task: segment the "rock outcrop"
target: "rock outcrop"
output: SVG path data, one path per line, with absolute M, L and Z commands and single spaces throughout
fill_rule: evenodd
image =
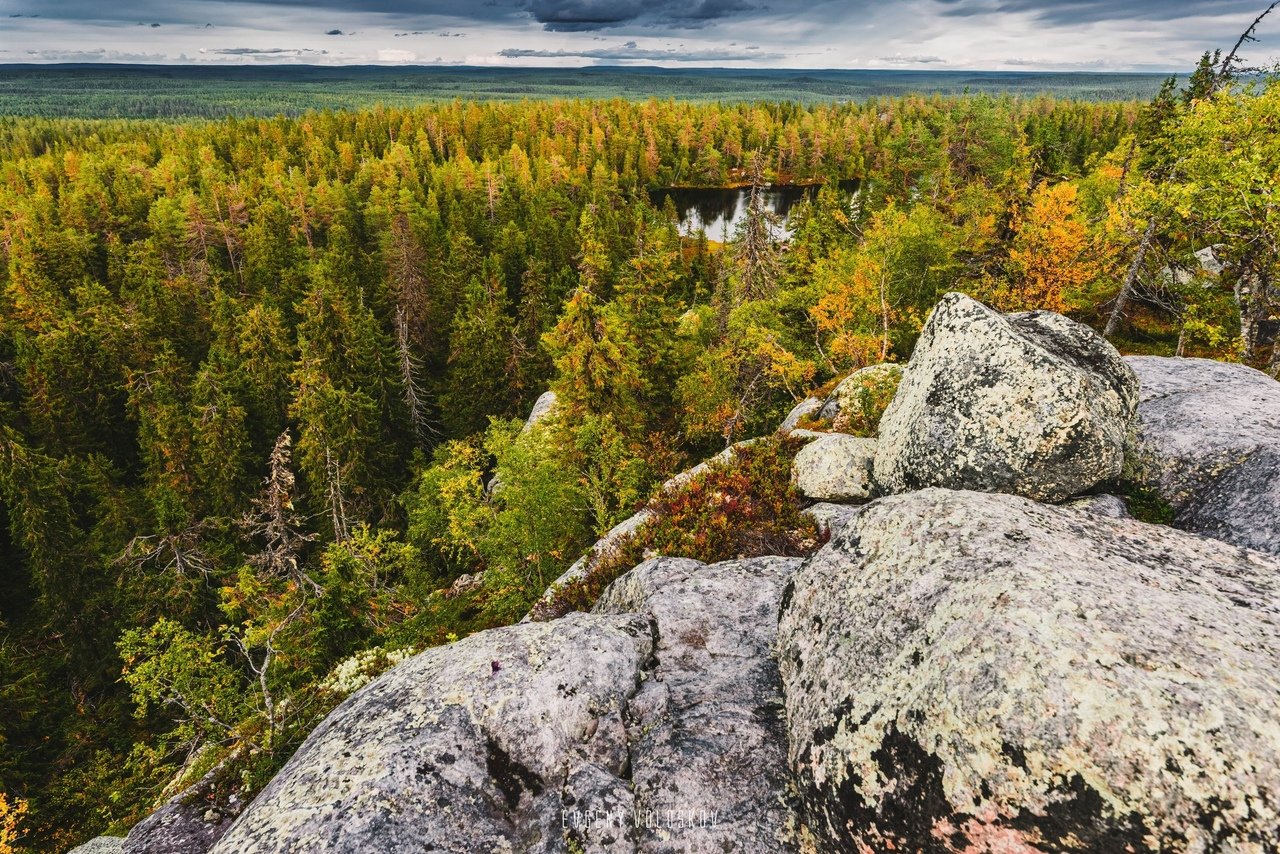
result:
M 1175 509 L 1175 526 L 1243 546 L 1280 554 L 1280 429 L 1280 383 L 1253 368 L 1201 359 L 1129 357 L 1127 361 L 1140 379 L 1138 477 Z
M 524 433 L 530 432 L 533 428 L 553 415 L 558 403 L 558 397 L 554 391 L 547 391 L 538 397 L 522 429 Z
M 594 614 L 573 614 L 558 621 L 496 629 L 420 655 L 394 668 L 344 702 L 312 735 L 214 850 L 229 853 L 299 850 L 344 852 L 437 851 L 698 851 L 769 852 L 787 850 L 786 834 L 795 824 L 788 802 L 780 683 L 772 651 L 782 588 L 800 559 L 768 558 L 706 566 L 690 560 L 654 560 L 642 565 L 607 590 Z
M 927 321 L 899 389 L 882 418 L 874 476 L 883 493 L 900 493 L 931 486 L 1019 494 L 1041 501 L 1060 501 L 1118 477 L 1122 473 L 1126 447 L 1138 400 L 1137 379 L 1113 347 L 1089 328 L 1049 311 L 1002 315 L 965 296 L 953 293 L 944 297 Z
M 245 807 L 236 786 L 222 780 L 228 763 L 224 760 L 195 783 L 170 799 L 158 809 L 131 829 L 122 846 L 123 854 L 204 854 L 223 836 Z
M 779 426 L 777 432 L 784 435 L 789 434 L 796 429 L 801 421 L 806 418 L 818 417 L 824 406 L 824 400 L 814 397 L 809 397 L 796 404 Z
M 779 638 L 792 764 L 800 782 L 809 830 L 829 850 L 974 852 L 1275 850 L 1280 824 L 1280 560 L 1175 530 L 1039 504 L 1012 496 L 932 489 L 875 501 L 794 575 L 784 599 Z
M 807 498 L 820 501 L 847 502 L 865 501 L 872 496 L 872 469 L 876 454 L 877 440 L 833 433 L 812 441 L 798 452 L 793 464 L 792 481 L 798 491 Z
M 961 295 L 948 295 L 932 315 L 906 373 L 880 366 L 869 381 L 902 382 L 873 439 L 792 429 L 811 441 L 796 456 L 792 474 L 827 542 L 810 558 L 757 557 L 715 564 L 655 556 L 611 583 L 591 611 L 535 623 L 552 592 L 521 625 L 491 630 L 407 659 L 352 695 L 329 716 L 213 849 L 219 852 L 671 852 L 880 851 L 1024 854 L 1040 851 L 1280 852 L 1280 558 L 1241 545 L 1280 553 L 1280 385 L 1254 370 L 1198 360 L 1124 359 L 1088 329 L 1049 312 L 1002 316 Z M 122 851 L 198 851 L 202 803 L 180 797 L 133 830 Z M 1127 479 L 1150 487 L 1174 507 L 1181 530 L 1136 521 L 1123 498 L 1096 492 Z M 579 578 L 654 517 L 645 509 L 612 530 L 557 583 Z M 662 486 L 672 493 L 706 470 L 710 460 Z M 816 397 L 798 406 L 789 426 L 819 411 Z M 133 848 L 165 831 L 174 848 Z M 1147 496 L 1127 492 L 1145 519 Z
M 379 854 L 390 851 L 565 851 L 565 809 L 609 811 L 631 807 L 625 710 L 654 654 L 653 628 L 649 617 L 575 614 L 551 624 L 531 624 L 492 630 L 408 659 L 350 697 L 321 724 L 213 850 L 230 854 L 303 850 Z M 595 851 L 631 850 L 625 829 L 603 823 L 583 828 L 583 838 Z
M 762 558 L 709 565 L 686 559 L 654 559 L 643 564 L 610 586 L 596 607 L 598 613 L 645 613 L 655 621 L 656 637 L 655 664 L 629 706 L 631 770 L 638 818 L 636 852 L 769 852 L 790 850 L 788 835 L 795 824 L 789 798 L 781 688 L 773 650 L 782 588 L 802 560 L 789 558 Z M 682 813 L 693 818 L 690 828 L 662 828 L 661 816 Z M 647 826 L 646 817 L 658 819 L 658 826 Z

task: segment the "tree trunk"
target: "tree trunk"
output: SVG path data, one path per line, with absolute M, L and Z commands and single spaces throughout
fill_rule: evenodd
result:
M 1124 315 L 1125 310 L 1134 290 L 1138 275 L 1141 270 L 1155 233 L 1157 222 L 1153 217 L 1148 223 L 1138 246 L 1134 259 L 1129 268 L 1116 299 L 1114 307 L 1104 330 L 1104 336 L 1110 338 L 1114 336 Z

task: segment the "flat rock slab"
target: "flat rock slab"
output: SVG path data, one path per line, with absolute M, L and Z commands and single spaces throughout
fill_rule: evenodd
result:
M 1139 430 L 1140 476 L 1176 510 L 1175 526 L 1243 546 L 1280 554 L 1280 436 L 1280 383 L 1250 367 L 1207 360 L 1128 356 L 1126 360 L 1140 379 Z
M 828 850 L 976 852 L 1090 851 L 1276 851 L 1280 825 L 1280 559 L 1175 530 L 1035 503 L 1013 496 L 931 489 L 870 503 L 796 574 L 784 598 L 778 643 L 789 725 L 789 758 L 799 780 L 808 829 Z
M 399 851 L 478 852 L 546 852 L 567 850 L 566 814 L 586 811 L 630 815 L 632 806 L 624 709 L 652 658 L 654 641 L 649 617 L 575 614 L 553 623 L 527 624 L 488 631 L 408 659 L 347 699 L 312 733 L 289 762 L 212 850 L 226 854 L 296 851 L 382 854 Z M 590 851 L 634 851 L 630 825 L 603 821 L 585 827 L 578 839 Z
M 781 686 L 774 651 L 781 591 L 801 559 L 769 557 L 706 565 L 693 560 L 660 558 L 645 562 L 609 587 L 595 608 L 598 613 L 638 612 L 653 618 L 657 639 L 655 663 L 628 708 L 632 781 L 640 823 L 637 852 L 739 852 L 747 854 L 793 850 L 788 841 L 795 824 L 789 801 Z M 674 828 L 663 826 L 666 815 L 688 816 L 690 826 Z

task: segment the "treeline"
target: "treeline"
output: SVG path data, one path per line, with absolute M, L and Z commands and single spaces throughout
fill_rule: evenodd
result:
M 135 820 L 163 791 L 227 759 L 239 784 L 260 786 L 324 712 L 369 673 L 411 650 L 514 619 L 600 533 L 631 514 L 666 477 L 732 441 L 769 430 L 798 397 L 859 365 L 907 357 L 924 315 L 944 291 L 962 288 L 1006 309 L 1051 307 L 1103 325 L 1125 293 L 1116 331 L 1134 347 L 1264 360 L 1274 261 L 1274 129 L 1278 88 L 1251 93 L 1167 91 L 1153 106 L 919 96 L 851 106 L 696 106 L 666 102 L 473 103 L 196 124 L 7 120 L 0 127 L 0 272 L 0 791 L 27 804 L 28 844 L 50 849 Z M 727 247 L 678 233 L 674 211 L 649 204 L 652 187 L 731 184 L 753 186 L 748 222 Z M 768 181 L 824 184 L 793 216 L 786 245 L 774 241 L 758 189 Z M 1166 275 L 1207 243 L 1221 243 L 1222 277 Z M 547 387 L 560 397 L 552 419 L 525 433 L 519 422 Z M 463 594 L 442 594 L 462 574 L 481 576 Z M 836 189 L 843 179 L 862 181 L 852 203 Z M 1231 199 L 1243 191 L 1259 201 L 1242 213 Z

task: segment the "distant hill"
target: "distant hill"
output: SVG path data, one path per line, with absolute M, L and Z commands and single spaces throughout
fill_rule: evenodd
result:
M 442 99 L 648 98 L 736 102 L 756 100 L 814 102 L 858 100 L 917 92 L 951 94 L 978 92 L 1030 95 L 1044 94 L 1089 101 L 1147 99 L 1157 91 L 1165 75 L 1144 73 L 1021 72 L 871 70 L 670 69 L 653 67 L 592 67 L 577 69 L 386 66 L 178 66 L 91 64 L 19 65 L 0 65 L 0 115 L 81 117 L 182 118 L 239 115 L 295 115 L 314 110 L 359 108 L 379 104 L 401 106 Z

